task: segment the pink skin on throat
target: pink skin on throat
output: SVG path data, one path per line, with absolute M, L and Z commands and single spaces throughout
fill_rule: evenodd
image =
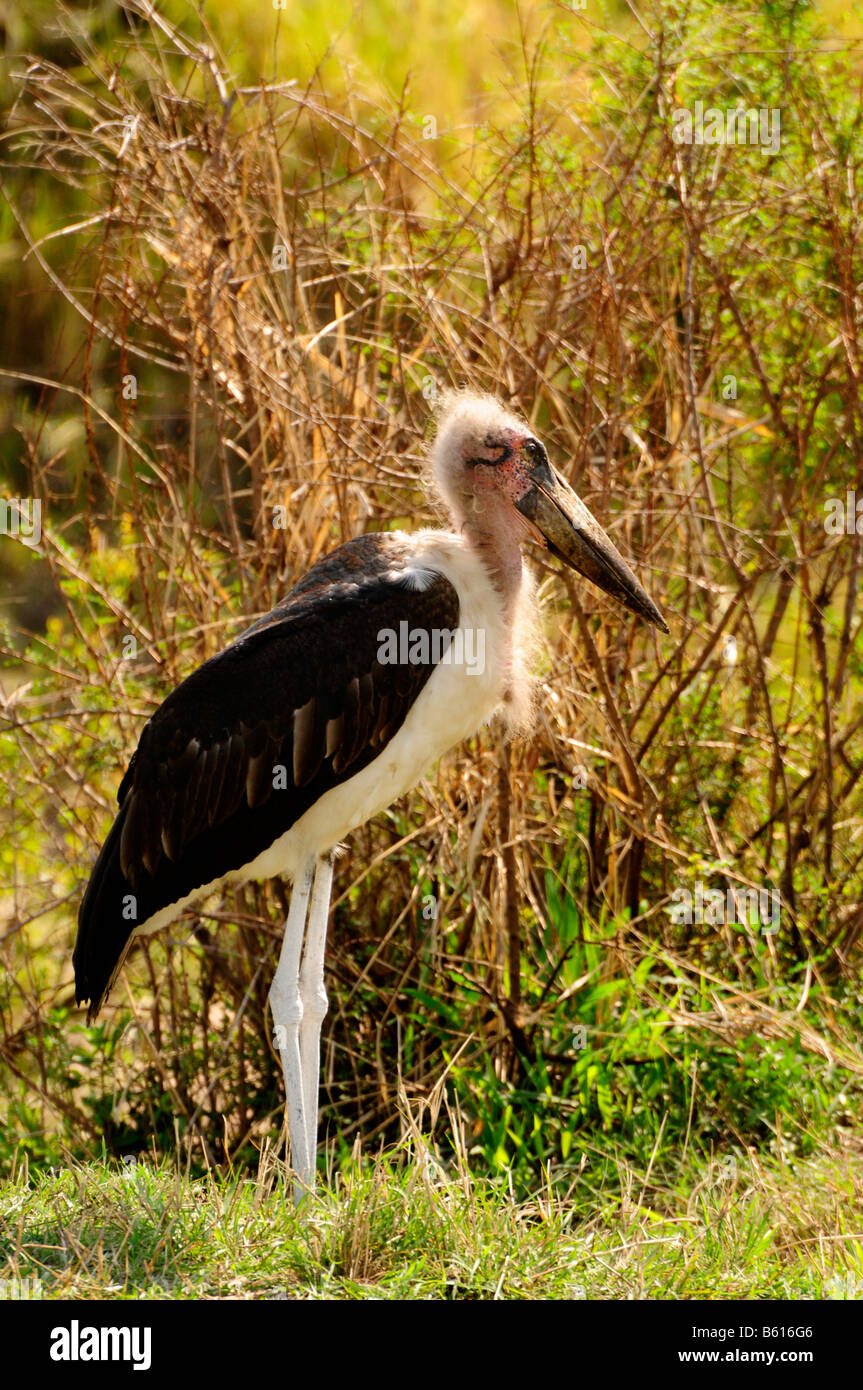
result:
M 538 529 L 516 509 L 515 504 L 523 498 L 533 485 L 528 465 L 520 453 L 528 435 L 514 430 L 495 431 L 495 438 L 512 449 L 512 457 L 498 464 L 491 461 L 501 453 L 500 445 L 468 446 L 467 451 L 472 458 L 489 456 L 489 465 L 465 464 L 461 496 L 466 504 L 464 529 L 470 541 L 482 558 L 496 587 L 512 611 L 521 584 L 522 562 L 520 542 L 531 538 L 544 547 L 546 543 Z

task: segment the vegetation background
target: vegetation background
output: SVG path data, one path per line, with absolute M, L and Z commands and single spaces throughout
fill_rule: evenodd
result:
M 860 304 L 861 23 L 837 6 L 559 3 L 267 4 L 195 8 L 180 0 L 59 6 L 0 6 L 6 49 L 0 177 L 2 495 L 42 500 L 40 546 L 1 537 L 0 1104 L 7 1273 L 41 1272 L 52 1290 L 264 1291 L 281 1278 L 320 1292 L 423 1289 L 456 1297 L 534 1293 L 863 1295 L 860 938 L 863 927 L 863 659 L 859 602 L 863 535 L 825 529 L 829 500 L 863 495 Z M 75 1008 L 70 968 L 75 912 L 143 722 L 174 684 L 272 604 L 327 548 L 364 531 L 433 521 L 418 480 L 436 392 L 465 382 L 517 403 L 670 619 L 671 637 L 649 631 L 536 556 L 545 618 L 535 736 L 507 747 L 493 728 L 446 756 L 415 793 L 354 835 L 339 864 L 329 946 L 322 1110 L 332 1201 L 325 1233 L 251 1271 L 239 1251 L 262 1203 L 277 1246 L 292 1215 L 273 1216 L 282 1089 L 265 1002 L 287 905 L 278 882 L 235 890 L 136 949 L 95 1027 Z M 781 113 L 781 146 L 674 144 L 672 113 L 695 104 Z M 780 891 L 781 923 L 675 922 L 671 894 L 694 887 Z

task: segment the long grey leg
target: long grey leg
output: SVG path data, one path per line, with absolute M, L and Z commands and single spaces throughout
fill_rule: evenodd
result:
M 307 1180 L 310 1188 L 314 1187 L 316 1168 L 321 1026 L 328 1007 L 328 998 L 324 983 L 324 961 L 333 872 L 332 855 L 317 861 L 306 935 L 305 945 L 299 981 L 299 990 L 302 1008 L 299 1043 L 302 1072 L 302 1083 L 307 1142 Z
M 296 1179 L 294 1190 L 295 1201 L 299 1201 L 309 1180 L 307 1114 L 304 1104 L 300 1036 L 303 1013 L 303 1004 L 299 987 L 299 971 L 307 909 L 315 861 L 310 859 L 295 881 L 278 965 L 271 987 L 269 997 L 275 1028 L 274 1045 L 280 1053 L 284 1072 L 291 1147 L 291 1157 Z

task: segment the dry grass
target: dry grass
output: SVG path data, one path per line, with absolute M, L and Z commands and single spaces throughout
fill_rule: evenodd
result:
M 279 596 L 329 547 L 362 531 L 433 521 L 418 485 L 431 401 L 443 387 L 468 383 L 517 403 L 671 620 L 671 639 L 641 628 L 596 594 L 543 573 L 546 641 L 534 738 L 506 747 L 494 729 L 448 755 L 406 804 L 356 834 L 338 867 L 323 1097 L 345 1140 L 386 1130 L 395 1111 L 397 1065 L 408 1094 L 422 1097 L 441 1076 L 441 1035 L 509 1081 L 543 1048 L 545 1023 L 568 998 L 576 1019 L 584 981 L 565 986 L 559 970 L 572 946 L 551 918 L 548 894 L 579 890 L 573 935 L 607 944 L 601 980 L 636 980 L 647 942 L 692 982 L 694 1007 L 666 999 L 677 1026 L 804 1036 L 814 1052 L 859 1073 L 854 1040 L 831 1036 L 830 985 L 851 970 L 862 926 L 860 537 L 825 533 L 824 502 L 863 482 L 855 212 L 857 153 L 837 77 L 819 76 L 800 54 L 763 68 L 763 100 L 795 113 L 781 156 L 674 145 L 669 113 L 689 96 L 733 103 L 722 73 L 667 16 L 641 54 L 609 46 L 568 75 L 568 49 L 524 52 L 520 122 L 429 141 L 406 110 L 287 84 L 237 88 L 214 40 L 190 38 L 136 0 L 141 26 L 122 54 L 88 53 L 77 71 L 36 60 L 23 72 L 7 131 L 5 188 L 30 257 L 84 322 L 81 355 L 61 385 L 16 374 L 34 402 L 25 430 L 31 494 L 44 502 L 42 562 L 64 605 L 3 705 L 12 791 L 2 815 L 9 867 L 3 1057 L 32 1095 L 38 1125 L 65 1123 L 114 1144 L 135 1077 L 151 1087 L 149 1127 L 163 1134 L 166 1108 L 212 1157 L 266 1134 L 277 1104 L 265 1002 L 285 901 L 279 885 L 245 889 L 169 933 L 169 950 L 142 947 L 114 1001 L 130 1028 L 109 1026 L 107 1105 L 93 1115 L 58 1082 L 49 1062 L 58 1009 L 69 1007 L 71 914 L 107 826 L 118 777 L 144 719 L 176 681 Z M 669 922 L 669 894 L 700 879 L 722 889 L 750 885 L 782 891 L 782 931 Z M 68 186 L 75 214 L 46 236 L 31 230 L 19 180 L 25 169 Z M 50 448 L 52 412 L 73 416 L 70 450 Z M 797 1004 L 768 995 L 792 982 Z

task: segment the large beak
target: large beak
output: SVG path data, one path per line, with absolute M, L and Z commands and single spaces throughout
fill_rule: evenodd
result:
M 655 604 L 640 584 L 612 542 L 571 487 L 549 463 L 544 460 L 531 471 L 533 486 L 515 506 L 542 534 L 551 552 L 636 614 L 665 632 L 670 630 Z

